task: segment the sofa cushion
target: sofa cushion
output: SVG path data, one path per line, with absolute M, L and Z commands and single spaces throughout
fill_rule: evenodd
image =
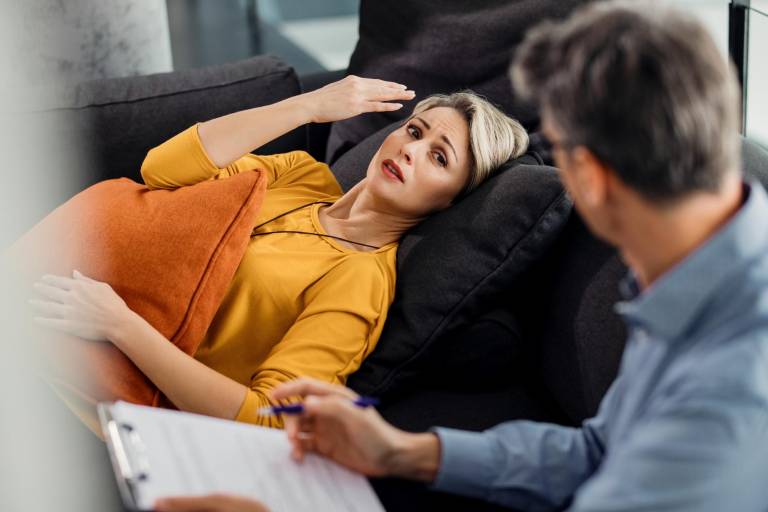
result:
M 545 18 L 562 17 L 587 0 L 503 0 L 458 2 L 451 0 L 362 0 L 360 6 L 359 38 L 347 71 L 351 74 L 400 82 L 416 91 L 417 97 L 397 112 L 367 114 L 333 124 L 327 147 L 327 162 L 332 163 L 353 146 L 393 121 L 407 117 L 418 100 L 435 93 L 448 93 L 468 88 L 488 97 L 510 115 L 520 120 L 526 128 L 532 128 L 537 118 L 535 109 L 515 99 L 508 76 L 508 68 L 512 53 L 528 29 Z
M 186 354 L 193 354 L 212 320 L 247 247 L 250 231 L 264 195 L 266 180 L 259 171 L 220 180 L 208 181 L 174 190 L 150 190 L 126 178 L 104 181 L 85 190 L 55 210 L 12 246 L 9 255 L 19 269 L 26 287 L 31 292 L 31 283 L 45 273 L 71 276 L 74 268 L 95 279 L 109 283 L 128 305 Z M 126 356 L 110 343 L 95 343 L 75 337 L 43 330 L 37 332 L 44 356 L 44 371 L 56 390 L 82 419 L 97 432 L 94 404 L 100 401 L 123 400 L 146 405 L 159 405 L 161 398 L 159 391 Z
M 483 344 L 483 339 L 467 338 L 457 342 L 451 335 L 508 299 L 508 295 L 526 269 L 544 253 L 557 236 L 569 215 L 571 203 L 563 191 L 555 169 L 540 165 L 535 157 L 527 155 L 508 163 L 495 176 L 450 208 L 431 217 L 408 232 L 401 241 L 398 251 L 398 272 L 396 294 L 382 335 L 375 349 L 349 381 L 350 386 L 362 393 L 384 395 L 403 389 L 412 379 L 428 370 L 433 361 L 453 361 L 444 367 L 458 366 L 467 353 L 485 352 L 489 367 L 493 365 L 494 351 L 509 352 L 514 349 L 502 344 Z M 392 130 L 390 125 L 349 152 L 331 168 L 342 186 L 348 188 L 364 176 L 368 163 L 386 135 Z M 508 322 L 507 332 L 516 332 L 513 324 Z

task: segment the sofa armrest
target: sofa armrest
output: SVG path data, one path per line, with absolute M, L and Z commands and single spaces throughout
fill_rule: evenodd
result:
M 84 186 L 105 179 L 125 176 L 141 182 L 139 170 L 147 151 L 195 123 L 240 110 L 273 103 L 300 93 L 298 78 L 293 69 L 274 57 L 260 56 L 237 62 L 197 69 L 143 76 L 96 80 L 80 84 L 67 106 L 38 114 L 51 117 L 49 125 L 62 132 L 62 139 L 83 146 L 87 166 Z M 259 152 L 265 154 L 286 152 L 307 147 L 305 128 L 301 127 L 260 148 Z

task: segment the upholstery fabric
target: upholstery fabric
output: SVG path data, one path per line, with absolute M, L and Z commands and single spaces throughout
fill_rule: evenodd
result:
M 396 293 L 382 336 L 376 348 L 349 381 L 351 387 L 362 393 L 382 396 L 395 393 L 438 361 L 442 361 L 444 370 L 474 351 L 484 351 L 486 359 L 475 359 L 477 372 L 499 373 L 492 369 L 496 355 L 506 360 L 514 342 L 484 345 L 479 338 L 456 339 L 449 336 L 503 301 L 527 268 L 542 256 L 554 241 L 569 216 L 571 204 L 562 189 L 555 169 L 540 165 L 534 156 L 526 155 L 508 164 L 474 192 L 446 210 L 434 215 L 407 233 L 401 241 L 398 251 L 398 273 Z M 348 153 L 332 167 L 343 188 L 347 188 L 363 177 L 369 161 L 383 139 L 394 128 L 390 126 L 376 134 Z M 515 333 L 515 325 L 505 320 L 503 328 Z
M 125 302 L 186 354 L 193 354 L 206 331 L 245 251 L 254 220 L 262 203 L 266 181 L 261 172 L 252 172 L 221 180 L 209 181 L 171 191 L 151 190 L 126 178 L 102 182 L 85 190 L 55 210 L 18 241 L 8 253 L 20 268 L 28 285 L 45 273 L 71 276 L 74 268 L 94 279 L 109 283 Z M 98 432 L 93 408 L 98 401 L 119 399 L 146 405 L 161 404 L 160 392 L 123 353 L 109 343 L 98 343 L 41 329 L 38 339 L 45 357 L 43 372 L 67 403 L 94 431 Z
M 292 68 L 273 57 L 259 56 L 244 61 L 205 68 L 144 76 L 96 80 L 82 83 L 52 109 L 32 115 L 33 120 L 55 128 L 58 135 L 56 142 L 64 147 L 81 146 L 83 155 L 81 172 L 87 173 L 87 185 L 106 179 L 125 177 L 140 181 L 139 170 L 146 152 L 191 125 L 240 110 L 274 103 L 300 93 L 298 78 Z M 284 153 L 306 146 L 306 131 L 302 126 L 259 149 L 262 154 Z M 57 147 L 46 148 L 55 154 Z
M 368 114 L 333 124 L 327 147 L 327 161 L 332 164 L 345 152 L 368 136 L 394 121 L 408 116 L 417 102 L 430 94 L 452 92 L 468 88 L 488 97 L 510 115 L 518 119 L 530 130 L 535 126 L 537 118 L 534 108 L 517 100 L 509 84 L 508 69 L 512 53 L 528 29 L 543 19 L 563 17 L 585 0 L 474 0 L 458 2 L 454 0 L 362 0 L 360 10 L 359 39 L 350 61 L 347 74 L 397 81 L 416 91 L 417 96 L 397 112 Z

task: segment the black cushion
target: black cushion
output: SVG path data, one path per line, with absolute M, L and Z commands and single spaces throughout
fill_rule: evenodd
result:
M 493 356 L 514 353 L 515 348 L 502 342 L 486 344 L 481 337 L 458 337 L 452 335 L 505 302 L 516 281 L 532 263 L 539 259 L 556 237 L 569 215 L 571 203 L 563 191 L 555 169 L 540 165 L 535 157 L 527 155 L 506 164 L 495 176 L 450 208 L 433 216 L 411 230 L 402 238 L 398 253 L 398 273 L 396 294 L 384 330 L 376 348 L 349 381 L 349 386 L 361 393 L 383 396 L 405 389 L 407 383 L 432 368 L 434 361 L 442 361 L 446 369 L 459 365 L 468 353 L 481 353 L 486 357 L 475 359 L 476 368 L 472 373 L 483 372 L 483 364 L 493 372 L 499 371 Z M 368 163 L 384 138 L 394 127 L 390 126 L 376 134 L 340 159 L 332 168 L 343 187 L 348 188 L 364 176 Z M 511 333 L 517 330 L 499 312 L 495 319 L 484 318 Z M 509 345 L 515 344 L 515 336 L 510 336 Z
M 458 2 L 451 0 L 362 0 L 360 8 L 359 39 L 347 70 L 349 74 L 391 80 L 406 84 L 417 93 L 416 99 L 405 103 L 405 107 L 397 112 L 368 114 L 333 124 L 328 142 L 327 157 L 331 164 L 347 150 L 386 125 L 409 114 L 417 101 L 433 93 L 447 93 L 468 88 L 486 96 L 529 129 L 533 127 L 537 118 L 535 109 L 516 100 L 511 90 L 508 69 L 512 52 L 522 39 L 526 31 L 544 18 L 563 17 L 585 0 L 476 0 Z

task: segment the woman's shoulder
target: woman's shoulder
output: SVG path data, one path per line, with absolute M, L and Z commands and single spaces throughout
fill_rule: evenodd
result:
M 397 244 L 390 244 L 376 251 L 370 252 L 356 252 L 348 253 L 347 257 L 342 260 L 336 269 L 336 273 L 344 274 L 344 278 L 359 289 L 368 288 L 369 291 L 374 288 L 378 289 L 386 295 L 392 295 L 394 292 L 396 272 L 396 260 Z
M 275 163 L 273 180 L 267 188 L 304 187 L 329 195 L 342 195 L 342 190 L 328 165 L 322 162 L 318 161 L 307 152 L 302 150 L 298 150 L 282 154 L 272 155 Z

